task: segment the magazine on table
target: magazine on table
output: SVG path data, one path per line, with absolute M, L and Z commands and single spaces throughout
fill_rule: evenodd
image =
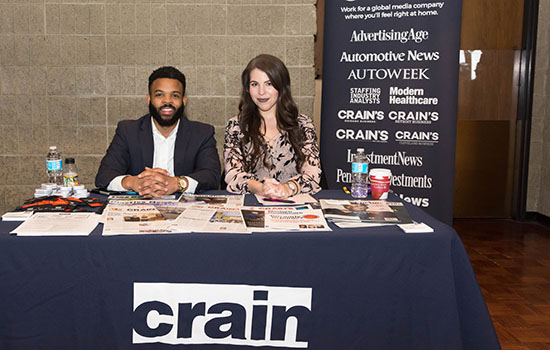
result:
M 411 219 L 409 214 L 406 208 L 402 202 L 393 202 L 387 201 L 387 203 L 398 218 L 400 224 L 406 224 L 413 223 L 413 220 Z
M 249 233 L 245 225 L 240 212 L 240 207 L 234 207 L 222 205 L 205 205 L 197 204 L 190 207 L 186 210 L 170 225 L 170 229 L 175 231 L 186 230 L 193 232 L 231 233 Z
M 387 202 L 388 205 L 392 210 L 399 220 L 398 226 L 405 225 L 410 225 L 413 221 L 410 217 L 407 210 L 402 202 Z M 338 220 L 331 220 L 334 224 L 341 228 L 373 227 L 393 225 L 396 223 L 389 223 L 367 222 L 358 221 Z
M 273 227 L 268 226 L 268 216 L 272 213 L 277 211 L 282 212 L 288 211 L 288 207 L 251 207 L 247 206 L 240 209 L 243 219 L 248 231 L 253 232 L 281 231 L 285 231 L 284 229 Z
M 196 204 L 189 207 L 176 218 L 170 225 L 170 229 L 176 232 L 204 232 L 203 228 L 207 222 L 214 214 L 219 207 L 215 206 L 197 205 Z
M 246 227 L 249 231 L 253 232 L 257 232 L 266 231 L 265 220 L 265 213 L 266 215 L 265 207 L 242 207 L 240 210 Z
M 249 233 L 246 227 L 240 211 L 240 207 L 218 207 L 214 212 L 203 227 L 204 232 L 236 233 Z
M 153 206 L 162 215 L 165 220 L 175 220 L 191 203 L 183 203 L 176 200 L 152 199 L 140 199 L 138 200 L 118 200 L 110 201 L 103 212 L 103 217 L 102 222 L 104 222 L 106 217 L 113 216 L 122 215 L 125 209 L 123 208 L 128 208 L 140 206 Z
M 380 223 L 395 224 L 408 223 L 412 222 L 405 207 L 399 202 L 388 202 L 384 200 L 347 200 L 321 199 L 320 203 L 326 219 L 336 221 L 344 221 L 370 223 Z
M 117 194 L 115 195 L 109 195 L 108 199 L 110 200 L 108 201 L 127 201 L 146 200 L 150 200 L 150 198 L 145 197 L 138 194 Z M 173 195 L 167 195 L 162 198 L 159 199 L 161 200 L 175 200 L 176 196 L 172 194 Z
M 166 220 L 155 206 L 149 204 L 147 205 L 138 205 L 123 207 L 118 207 L 122 209 L 122 219 L 126 222 L 141 222 L 160 221 L 164 221 Z
M 176 200 L 149 200 L 149 204 L 153 205 L 162 215 L 166 220 L 174 220 L 184 211 L 191 205 L 188 203 L 183 203 Z
M 287 210 L 280 210 L 277 208 L 267 208 L 266 225 L 269 228 L 273 228 L 279 230 L 321 231 L 331 231 L 323 215 L 322 209 L 312 209 L 310 206 L 306 205 L 305 206 L 291 207 L 284 208 Z
M 120 205 L 113 205 L 109 204 L 109 208 L 104 212 L 103 220 L 104 226 L 103 231 L 103 235 L 107 236 L 111 235 L 132 234 L 143 234 L 166 233 L 170 233 L 169 226 L 171 221 L 168 221 L 154 205 L 150 204 Z
M 106 221 L 111 221 L 115 219 L 132 222 L 133 221 L 161 221 L 166 220 L 155 206 L 148 204 L 136 203 L 128 204 L 130 203 L 121 204 L 109 203 L 102 215 L 102 220 L 105 224 Z
M 385 223 L 370 223 L 358 221 L 334 221 L 332 220 L 333 223 L 340 228 L 365 228 L 376 227 L 394 225 L 392 222 L 391 224 Z
M 292 231 L 296 230 L 305 231 L 331 231 L 325 219 L 321 210 L 317 209 L 313 209 L 308 205 L 303 205 L 294 207 L 245 207 L 241 208 L 241 213 L 248 230 L 256 232 L 269 231 Z
M 244 205 L 244 195 L 211 195 L 189 194 L 182 194 L 179 199 L 180 202 L 185 203 L 199 203 L 211 205 L 220 205 L 236 207 Z
M 170 222 L 168 221 L 151 221 L 129 222 L 118 220 L 108 220 L 104 223 L 103 234 L 104 236 L 119 235 L 135 235 L 139 234 L 178 233 L 180 232 L 175 232 L 169 228 Z
M 268 206 L 291 205 L 317 203 L 317 200 L 309 194 L 298 194 L 294 196 L 289 197 L 285 199 L 281 199 L 271 198 L 256 194 L 255 196 L 257 200 L 260 204 Z

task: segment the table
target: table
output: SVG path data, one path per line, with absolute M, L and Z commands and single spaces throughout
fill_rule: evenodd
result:
M 0 349 L 272 349 L 276 348 L 343 349 L 437 349 L 500 349 L 490 317 L 463 245 L 453 229 L 429 216 L 420 209 L 407 204 L 411 218 L 428 223 L 435 233 L 405 234 L 394 226 L 357 229 L 339 229 L 333 226 L 333 232 L 292 232 L 237 234 L 187 234 L 102 237 L 99 226 L 89 237 L 15 237 L 7 234 L 17 223 L 0 222 Z M 170 297 L 163 293 L 158 302 L 140 302 L 146 295 L 164 287 L 173 292 Z M 167 345 L 162 339 L 168 330 L 187 345 Z M 318 198 L 345 198 L 342 192 L 327 190 L 317 194 Z M 136 335 L 148 338 L 147 343 L 137 344 Z M 288 322 L 281 330 L 281 317 Z M 222 344 L 229 339 L 236 346 Z M 246 197 L 246 205 L 256 199 Z

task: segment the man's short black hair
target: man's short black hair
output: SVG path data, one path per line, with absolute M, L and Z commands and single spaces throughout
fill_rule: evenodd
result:
M 148 86 L 148 90 L 150 91 L 152 83 L 157 79 L 162 78 L 166 78 L 175 79 L 181 82 L 183 89 L 182 94 L 185 95 L 186 84 L 186 80 L 185 76 L 182 72 L 175 68 L 171 66 L 165 66 L 157 69 L 153 71 L 149 77 Z

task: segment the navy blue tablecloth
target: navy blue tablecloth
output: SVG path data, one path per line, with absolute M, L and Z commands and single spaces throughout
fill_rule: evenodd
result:
M 463 245 L 453 229 L 429 216 L 417 207 L 407 205 L 413 220 L 425 222 L 434 228 L 434 233 L 405 234 L 395 226 L 354 229 L 339 229 L 333 226 L 333 232 L 291 232 L 238 234 L 187 234 L 102 237 L 98 230 L 88 237 L 15 237 L 7 234 L 17 224 L 0 222 L 0 349 L 258 349 L 263 347 L 224 345 L 200 345 L 132 344 L 134 321 L 133 291 L 135 282 L 150 282 L 304 287 L 312 290 L 311 311 L 302 331 L 309 349 L 399 349 L 439 350 L 466 349 L 488 350 L 500 348 L 490 317 Z M 345 198 L 341 192 L 322 191 L 319 198 Z

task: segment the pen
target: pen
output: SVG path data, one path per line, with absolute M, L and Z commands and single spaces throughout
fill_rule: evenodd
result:
M 285 203 L 294 204 L 295 202 L 296 201 L 282 199 L 270 198 L 263 198 L 264 201 L 278 202 Z
M 95 188 L 90 191 L 90 192 L 98 194 L 107 195 L 105 196 L 114 195 L 128 195 L 137 194 L 137 192 L 131 191 L 111 191 L 98 188 Z
M 345 186 L 342 187 L 343 191 L 347 194 L 351 194 L 350 193 L 349 189 Z
M 95 188 L 97 189 L 92 189 L 91 192 L 94 193 L 105 195 L 107 196 L 111 194 L 111 192 L 106 190 L 99 189 Z

